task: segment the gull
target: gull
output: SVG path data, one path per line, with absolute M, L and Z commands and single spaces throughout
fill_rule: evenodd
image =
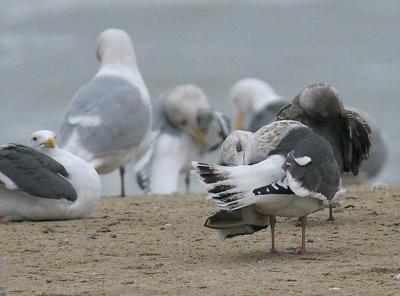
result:
M 138 68 L 133 44 L 128 34 L 120 29 L 107 29 L 98 36 L 96 53 L 100 64 L 100 68 L 93 78 L 76 92 L 68 108 L 60 131 L 61 147 L 83 158 L 96 169 L 99 174 L 108 174 L 119 168 L 121 183 L 121 196 L 126 196 L 124 179 L 125 171 L 125 165 L 132 160 L 140 156 L 147 147 L 144 147 L 150 131 L 152 114 L 149 93 Z
M 231 102 L 235 119 L 235 128 L 237 129 L 255 132 L 262 127 L 276 120 L 276 116 L 277 114 L 283 106 L 287 105 L 288 102 L 278 95 L 270 85 L 264 81 L 256 78 L 244 78 L 235 83 L 232 87 L 229 95 Z
M 101 186 L 99 176 L 92 166 L 77 156 L 58 147 L 56 143 L 56 136 L 54 132 L 46 130 L 41 130 L 34 133 L 31 138 L 33 148 L 18 144 L 9 144 L 0 146 L 0 217 L 4 222 L 29 220 L 33 221 L 44 220 L 60 220 L 84 218 L 91 214 L 100 198 Z
M 296 120 L 308 126 L 328 141 L 331 145 L 341 173 L 345 172 L 349 172 L 354 175 L 358 175 L 361 163 L 368 158 L 371 146 L 372 136 L 371 129 L 365 119 L 358 113 L 352 110 L 345 109 L 336 89 L 327 83 L 323 82 L 308 86 L 295 97 L 290 104 L 281 109 L 278 115 L 278 120 Z M 329 216 L 328 220 L 334 220 L 332 206 L 329 207 Z
M 183 84 L 175 87 L 166 94 L 161 96 L 154 106 L 154 120 L 152 144 L 142 164 L 136 167 L 138 184 L 146 193 L 167 194 L 179 191 L 179 182 L 181 174 L 185 176 L 186 191 L 189 193 L 191 161 L 201 159 L 205 153 L 217 149 L 229 133 L 229 121 L 225 115 L 210 108 L 207 97 L 199 87 L 193 84 Z
M 208 197 L 212 199 L 219 209 L 232 212 L 250 207 L 250 215 L 255 212 L 258 216 L 253 219 L 263 222 L 252 229 L 256 231 L 258 226 L 265 228 L 268 221 L 271 226 L 271 251 L 276 253 L 275 240 L 275 217 L 279 216 L 292 218 L 298 217 L 302 227 L 302 240 L 299 254 L 306 254 L 305 233 L 308 215 L 332 204 L 340 197 L 338 193 L 341 185 L 339 167 L 335 159 L 333 151 L 329 142 L 305 125 L 296 121 L 285 120 L 272 123 L 263 129 L 254 139 L 255 146 L 248 140 L 242 146 L 232 146 L 239 158 L 246 158 L 251 148 L 255 149 L 254 155 L 267 153 L 266 159 L 257 163 L 247 165 L 225 166 L 193 162 L 194 172 L 204 183 L 208 192 Z

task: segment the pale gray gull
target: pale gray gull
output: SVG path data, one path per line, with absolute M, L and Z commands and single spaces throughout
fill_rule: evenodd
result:
M 283 106 L 287 105 L 288 102 L 278 95 L 270 85 L 264 81 L 256 78 L 244 78 L 235 83 L 230 90 L 230 98 L 234 116 L 235 118 L 235 128 L 237 129 L 255 132 L 264 126 L 276 120 L 277 114 Z
M 183 84 L 174 88 L 160 98 L 153 107 L 154 111 L 153 142 L 146 157 L 146 161 L 138 168 L 137 178 L 140 186 L 145 192 L 160 194 L 167 194 L 179 191 L 179 182 L 181 174 L 185 176 L 186 191 L 189 192 L 190 178 L 190 162 L 194 160 L 200 160 L 204 154 L 219 147 L 229 132 L 229 121 L 223 114 L 211 109 L 206 95 L 198 86 L 191 84 Z
M 53 131 L 42 130 L 33 133 L 31 140 L 33 148 L 18 144 L 11 144 L 0 146 L 0 217 L 3 221 L 42 220 L 59 220 L 85 218 L 93 212 L 100 197 L 101 186 L 99 176 L 93 167 L 77 156 L 58 147 L 56 143 L 56 137 Z
M 125 186 L 124 181 L 125 165 L 140 154 L 143 149 L 143 142 L 149 135 L 151 124 L 151 105 L 148 91 L 137 65 L 136 57 L 132 41 L 126 32 L 116 29 L 108 29 L 101 33 L 97 42 L 97 56 L 100 63 L 100 68 L 93 78 L 76 92 L 67 111 L 60 133 L 60 143 L 63 148 L 83 158 L 95 168 L 99 174 L 107 174 L 119 168 L 121 181 L 121 196 L 125 196 Z

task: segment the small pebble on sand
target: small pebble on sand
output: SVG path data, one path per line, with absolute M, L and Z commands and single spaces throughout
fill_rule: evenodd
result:
M 328 289 L 330 290 L 328 291 L 337 292 L 341 290 L 341 289 L 337 287 L 333 287 Z

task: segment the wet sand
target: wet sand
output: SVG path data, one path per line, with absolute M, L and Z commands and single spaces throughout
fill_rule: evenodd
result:
M 133 198 L 104 198 L 91 218 L 82 220 L 33 223 L 29 222 L 0 225 L 1 254 L 0 269 L 0 291 L 7 295 L 379 295 L 400 295 L 400 281 L 394 277 L 400 273 L 400 190 L 395 188 L 372 190 L 355 187 L 347 191 L 346 198 L 336 210 L 336 222 L 326 222 L 327 210 L 310 215 L 307 235 L 309 252 L 307 256 L 276 254 L 269 253 L 270 239 L 269 229 L 250 236 L 243 236 L 221 242 L 212 230 L 202 227 L 206 217 L 216 211 L 213 204 L 205 199 L 203 194 L 178 195 L 161 198 L 156 196 Z M 296 226 L 296 220 L 279 219 L 277 226 L 277 246 L 279 251 L 289 246 L 296 247 L 300 244 L 301 227 Z

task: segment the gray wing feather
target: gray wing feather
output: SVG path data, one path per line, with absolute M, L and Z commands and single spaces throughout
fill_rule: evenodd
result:
M 73 131 L 77 131 L 80 137 L 81 144 L 87 149 L 95 154 L 100 154 L 120 150 L 128 149 L 138 146 L 146 135 L 151 122 L 151 107 L 143 99 L 139 88 L 121 78 L 106 76 L 93 78 L 91 81 L 80 89 L 73 98 L 60 132 L 61 146 L 65 146 L 69 141 Z M 94 125 L 71 122 L 71 118 L 78 118 L 81 116 L 86 116 L 100 119 L 100 124 Z
M 65 177 L 69 175 L 62 165 L 53 159 L 29 147 L 16 144 L 11 144 L 0 149 L 0 172 L 9 178 L 21 189 L 34 196 L 53 199 L 66 199 L 74 202 L 77 198 L 77 194 L 75 190 Z

